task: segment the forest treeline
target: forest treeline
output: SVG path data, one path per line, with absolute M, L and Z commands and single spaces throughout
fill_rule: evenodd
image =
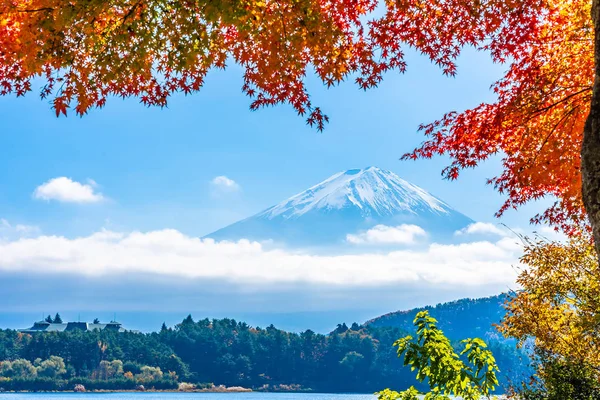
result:
M 194 320 L 189 316 L 173 328 L 162 327 L 159 332 L 145 333 L 98 331 L 86 332 L 78 331 L 26 334 L 11 330 L 0 330 L 0 366 L 12 362 L 29 363 L 34 368 L 47 360 L 61 359 L 65 367 L 51 377 L 32 374 L 0 371 L 5 387 L 9 387 L 8 383 L 32 381 L 41 382 L 55 381 L 66 382 L 85 381 L 89 387 L 102 388 L 102 381 L 108 389 L 115 385 L 133 385 L 139 381 L 156 388 L 173 388 L 180 382 L 237 386 L 266 390 L 290 388 L 329 392 L 374 392 L 386 387 L 402 389 L 413 383 L 414 375 L 397 357 L 393 342 L 407 333 L 396 327 L 350 325 L 341 324 L 328 335 L 318 334 L 309 330 L 301 333 L 286 332 L 271 326 L 264 328 L 250 326 L 232 319 Z M 530 376 L 527 356 L 512 343 L 501 340 L 487 340 L 501 368 L 500 380 L 504 385 Z
M 403 311 L 388 313 L 368 321 L 364 324 L 373 327 L 396 327 L 409 332 L 413 329 L 413 322 L 417 314 L 422 311 L 427 311 L 438 320 L 439 328 L 443 330 L 445 335 L 454 341 L 474 336 L 489 340 L 500 340 L 501 336 L 495 326 L 500 324 L 506 312 L 505 306 L 510 298 L 508 294 L 503 293 L 499 295 L 476 299 L 466 298 L 430 306 Z

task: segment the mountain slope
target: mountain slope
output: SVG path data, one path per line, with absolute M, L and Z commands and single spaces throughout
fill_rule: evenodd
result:
M 448 215 L 453 211 L 449 206 L 420 188 L 402 179 L 388 171 L 384 171 L 374 167 L 370 167 L 362 170 L 356 169 L 338 173 L 324 181 L 285 201 L 258 214 L 259 217 L 272 219 L 280 216 L 287 219 L 297 219 L 312 211 L 319 210 L 331 211 L 347 208 L 357 208 L 363 217 L 392 215 L 398 212 L 408 212 L 415 213 L 420 210 L 442 215 Z
M 362 169 L 355 169 L 337 173 L 324 181 L 284 201 L 253 216 L 226 227 L 206 236 L 218 240 L 233 240 L 246 239 L 263 241 L 268 240 L 285 243 L 289 245 L 310 245 L 343 244 L 347 234 L 354 234 L 368 229 L 379 224 L 393 226 L 404 224 L 418 225 L 434 236 L 449 235 L 473 222 L 470 218 L 456 211 L 443 201 L 433 196 L 421 188 L 398 177 L 394 173 L 373 167 Z
M 500 336 L 493 325 L 499 323 L 505 314 L 503 305 L 507 299 L 507 294 L 501 294 L 496 296 L 476 299 L 462 299 L 446 303 L 403 311 L 398 311 L 386 314 L 368 321 L 363 325 L 375 327 L 394 327 L 409 331 L 413 329 L 413 321 L 417 313 L 424 310 L 429 310 L 429 314 L 438 320 L 438 325 L 448 337 L 454 340 L 458 340 L 470 337 L 476 337 L 487 338 Z
M 451 341 L 454 345 L 459 346 L 459 341 L 468 338 L 480 337 L 484 340 L 495 357 L 500 369 L 498 376 L 502 390 L 506 390 L 510 385 L 526 381 L 535 371 L 531 364 L 529 349 L 525 347 L 519 348 L 514 339 L 506 339 L 497 331 L 493 324 L 499 324 L 505 313 L 503 305 L 508 297 L 507 293 L 491 297 L 474 299 L 463 299 L 437 305 L 386 314 L 366 322 L 362 325 L 366 330 L 375 332 L 387 329 L 397 329 L 414 335 L 415 328 L 412 322 L 419 311 L 428 310 L 429 314 L 438 320 L 438 326 Z

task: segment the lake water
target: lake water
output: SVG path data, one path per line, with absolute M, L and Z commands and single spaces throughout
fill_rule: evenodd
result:
M 157 400 L 166 398 L 170 400 L 374 400 L 377 398 L 373 395 L 357 394 L 332 394 L 310 393 L 262 393 L 258 392 L 240 393 L 172 393 L 167 393 L 4 393 L 0 394 L 0 400 L 16 400 L 21 399 L 25 400 L 43 398 L 41 397 L 57 400 L 87 400 L 91 399 L 108 400 Z

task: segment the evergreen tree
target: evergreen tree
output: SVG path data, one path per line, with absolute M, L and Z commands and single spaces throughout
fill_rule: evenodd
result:
M 348 328 L 346 324 L 344 323 L 340 324 L 338 324 L 336 329 L 335 329 L 333 333 L 338 334 L 344 333 L 344 332 L 348 331 Z

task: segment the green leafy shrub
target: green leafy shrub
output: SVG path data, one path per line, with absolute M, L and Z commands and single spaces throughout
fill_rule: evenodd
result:
M 25 359 L 17 359 L 13 361 L 2 361 L 0 364 L 0 376 L 10 378 L 22 378 L 27 379 L 33 378 L 37 376 L 37 371 L 34 365 L 29 361 Z
M 410 366 L 412 371 L 417 370 L 416 379 L 420 382 L 426 382 L 429 386 L 429 392 L 423 394 L 413 386 L 401 392 L 386 389 L 378 393 L 379 400 L 419 400 L 424 394 L 424 400 L 449 400 L 452 396 L 459 397 L 465 400 L 479 400 L 483 398 L 489 398 L 499 383 L 496 376 L 498 368 L 491 352 L 487 349 L 487 345 L 479 338 L 462 340 L 463 349 L 458 355 L 454 350 L 450 341 L 437 326 L 437 321 L 429 315 L 427 311 L 422 311 L 417 314 L 414 320 L 414 325 L 417 329 L 415 338 L 409 335 L 396 341 L 393 345 L 397 347 L 398 358 L 404 355 L 404 366 Z M 460 356 L 466 357 L 466 362 L 462 360 Z
M 517 398 L 524 400 L 596 400 L 600 399 L 600 372 L 588 364 L 580 360 L 575 360 L 565 359 L 549 352 L 536 349 L 536 359 L 538 370 L 537 374 L 529 385 L 525 385 L 517 391 Z
M 63 375 L 67 372 L 65 363 L 62 357 L 55 356 L 51 356 L 46 360 L 36 359 L 35 363 L 37 374 L 40 377 L 50 378 L 54 379 Z

